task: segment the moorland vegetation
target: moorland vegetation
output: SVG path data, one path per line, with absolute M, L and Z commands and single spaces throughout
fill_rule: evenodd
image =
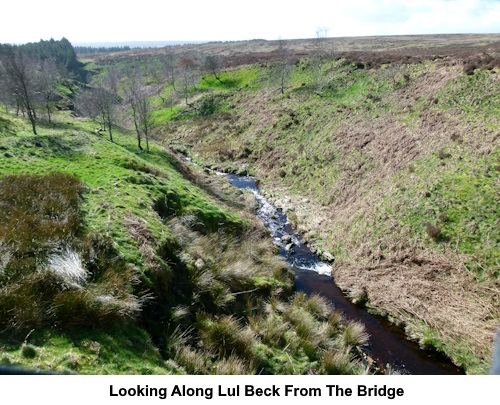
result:
M 293 295 L 293 277 L 276 254 L 263 226 L 254 220 L 252 199 L 232 188 L 220 178 L 186 166 L 176 152 L 187 152 L 200 164 L 226 171 L 253 174 L 261 181 L 263 192 L 283 210 L 319 256 L 335 257 L 332 277 L 353 301 L 399 325 L 422 346 L 439 349 L 469 373 L 486 373 L 500 316 L 499 231 L 500 114 L 499 35 L 446 36 L 357 38 L 215 43 L 84 56 L 73 75 L 53 56 L 54 69 L 41 69 L 43 58 L 20 48 L 3 47 L 1 86 L 5 112 L 0 113 L 0 178 L 2 214 L 1 241 L 2 362 L 76 372 L 299 373 L 348 373 L 369 371 L 356 350 L 368 340 L 361 326 L 344 321 L 322 298 Z M 57 91 L 53 98 L 39 98 L 46 70 L 56 72 L 50 82 Z M 12 66 L 24 66 L 28 82 L 16 81 Z
M 145 71 L 132 64 L 119 66 L 80 65 L 74 75 L 67 75 L 66 62 L 53 55 L 45 58 L 22 47 L 1 46 L 1 97 L 5 107 L 0 114 L 0 359 L 2 367 L 73 373 L 179 374 L 312 373 L 373 373 L 359 350 L 369 339 L 361 325 L 346 321 L 324 298 L 294 293 L 293 277 L 286 263 L 277 254 L 267 231 L 252 213 L 256 205 L 252 197 L 233 188 L 223 179 L 189 167 L 174 151 L 150 140 L 138 110 L 136 116 L 130 99 L 147 104 L 146 125 L 154 126 L 162 101 L 150 69 Z M 56 91 L 49 108 L 39 92 L 46 72 L 54 73 L 51 88 Z M 193 71 L 179 73 L 183 80 L 192 80 L 198 72 L 190 62 L 184 62 Z M 94 92 L 106 95 L 89 103 L 85 98 Z M 121 68 L 135 72 L 124 77 Z M 46 41 L 59 49 L 59 41 Z M 139 144 L 146 137 L 146 151 Z M 47 60 L 54 69 L 45 70 Z M 213 113 L 210 103 L 205 109 Z

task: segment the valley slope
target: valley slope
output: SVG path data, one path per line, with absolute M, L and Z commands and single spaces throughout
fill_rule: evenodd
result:
M 438 348 L 471 373 L 484 373 L 488 368 L 489 358 L 499 320 L 500 202 L 499 188 L 500 154 L 500 85 L 497 62 L 486 68 L 485 48 L 463 42 L 460 52 L 453 46 L 438 48 L 416 47 L 418 38 L 407 39 L 395 52 L 366 49 L 370 39 L 360 39 L 358 53 L 327 52 L 312 57 L 295 57 L 282 93 L 280 83 L 271 79 L 277 63 L 267 62 L 228 70 L 219 82 L 209 75 L 200 81 L 200 89 L 191 100 L 197 107 L 210 100 L 212 113 L 201 116 L 180 105 L 177 113 L 160 119 L 156 135 L 171 147 L 186 150 L 195 160 L 219 169 L 251 173 L 261 180 L 264 193 L 287 211 L 290 219 L 320 254 L 335 255 L 333 276 L 337 284 L 355 301 L 403 326 L 409 335 L 422 345 Z M 498 45 L 492 45 L 487 55 L 498 55 Z M 372 49 L 380 45 L 380 39 L 372 39 Z M 471 60 L 479 61 L 476 66 L 469 67 Z

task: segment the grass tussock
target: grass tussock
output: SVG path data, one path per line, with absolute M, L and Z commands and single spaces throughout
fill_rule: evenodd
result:
M 419 341 L 424 339 L 472 373 L 487 371 L 499 318 L 498 293 L 499 234 L 498 165 L 499 94 L 498 59 L 490 52 L 476 52 L 474 48 L 449 50 L 446 56 L 433 56 L 431 50 L 422 51 L 408 48 L 397 52 L 337 52 L 335 58 L 321 57 L 319 70 L 315 58 L 303 58 L 295 65 L 284 95 L 277 95 L 275 89 L 263 85 L 251 91 L 243 90 L 225 99 L 234 109 L 217 127 L 212 120 L 187 120 L 177 125 L 174 133 L 164 133 L 166 141 L 182 145 L 200 160 L 231 172 L 244 167 L 261 179 L 267 196 L 288 211 L 290 220 L 305 234 L 315 234 L 309 241 L 314 248 L 335 255 L 335 282 L 355 300 L 406 325 L 409 334 Z M 307 318 L 299 311 L 291 311 L 290 321 L 307 324 Z M 428 327 L 435 331 L 434 339 L 425 339 Z
M 213 369 L 211 373 L 218 375 L 242 375 L 255 374 L 256 370 L 252 368 L 246 363 L 241 359 L 236 356 L 230 356 L 219 361 Z
M 209 370 L 209 366 L 210 362 L 206 355 L 199 351 L 194 350 L 188 346 L 183 346 L 178 349 L 174 359 L 177 363 L 185 369 L 187 373 L 192 375 L 201 374 L 207 374 Z
M 369 337 L 365 330 L 363 325 L 355 322 L 351 322 L 345 326 L 342 331 L 340 336 L 342 347 L 351 347 L 362 346 L 367 344 Z
M 359 349 L 367 343 L 367 336 L 362 326 L 345 321 L 335 310 L 320 320 L 317 316 L 318 297 L 309 298 L 300 293 L 287 301 L 273 304 L 279 311 L 272 310 L 269 303 L 263 304 L 264 314 L 256 308 L 251 316 L 244 316 L 238 319 L 232 316 L 212 317 L 205 313 L 197 315 L 200 334 L 200 341 L 198 345 L 209 350 L 212 356 L 222 357 L 222 360 L 213 361 L 212 373 L 240 373 L 265 371 L 280 374 L 322 373 L 331 374 L 356 374 L 368 372 L 369 368 L 359 354 Z
M 37 353 L 37 350 L 35 346 L 33 345 L 24 343 L 21 347 L 21 353 L 23 357 L 32 359 L 36 357 Z
M 55 173 L 46 176 L 26 175 L 8 175 L 0 178 L 0 244 L 12 254 L 14 259 L 22 266 L 22 262 L 26 262 L 26 254 L 39 257 L 44 255 L 47 251 L 63 244 L 71 243 L 80 225 L 79 204 L 79 198 L 85 187 L 77 179 L 68 175 Z M 19 252 L 16 257 L 15 252 Z
M 203 319 L 198 322 L 201 333 L 201 340 L 204 346 L 209 350 L 217 353 L 226 358 L 233 354 L 243 358 L 251 358 L 253 350 L 257 342 L 251 329 L 243 327 L 237 319 L 229 315 L 213 319 L 202 317 Z
M 142 303 L 133 293 L 133 286 L 138 284 L 137 270 L 130 266 L 124 268 L 108 259 L 109 251 L 102 249 L 99 241 L 91 241 L 92 236 L 82 237 L 80 227 L 80 200 L 84 187 L 73 175 L 51 174 L 46 176 L 6 176 L 0 179 L 0 217 L 0 240 L 2 252 L 2 266 L 0 270 L 0 325 L 2 333 L 20 334 L 34 328 L 54 326 L 65 327 L 107 325 L 136 317 L 140 311 Z
M 332 307 L 328 301 L 317 295 L 309 297 L 302 293 L 294 295 L 288 300 L 292 286 L 292 280 L 285 264 L 275 253 L 271 242 L 264 237 L 264 231 L 257 227 L 251 228 L 240 234 L 229 231 L 209 232 L 193 214 L 169 219 L 166 223 L 171 232 L 176 235 L 177 244 L 170 247 L 169 251 L 176 250 L 175 256 L 165 256 L 171 268 L 170 299 L 176 304 L 163 313 L 167 330 L 163 338 L 165 342 L 165 355 L 189 373 L 235 374 L 268 372 L 277 373 L 319 373 L 324 350 L 344 350 L 351 353 L 352 362 L 360 360 L 354 348 L 362 346 L 365 342 L 361 337 L 356 343 L 352 338 L 345 347 L 341 334 L 348 324 Z M 137 221 L 129 220 L 138 240 L 148 240 L 148 234 L 137 225 Z
M 171 220 L 168 225 L 184 250 L 184 260 L 187 265 L 190 289 L 195 293 L 200 300 L 214 303 L 221 308 L 231 309 L 235 311 L 246 306 L 245 300 L 257 301 L 258 296 L 262 297 L 271 294 L 281 295 L 291 291 L 291 280 L 285 263 L 275 253 L 269 240 L 263 238 L 264 231 L 257 228 L 249 229 L 240 234 L 229 232 L 207 232 L 203 229 L 201 233 L 199 223 L 193 216 L 185 216 Z
M 136 137 L 117 127 L 116 142 L 112 144 L 94 133 L 93 124 L 75 120 L 63 127 L 43 128 L 50 135 L 33 137 L 20 129 L 15 136 L 3 131 L 9 139 L 2 139 L 2 171 L 20 173 L 27 167 L 31 172 L 65 171 L 75 173 L 85 186 L 70 175 L 32 176 L 28 179 L 3 177 L 1 194 L 0 257 L 0 339 L 15 339 L 19 344 L 4 356 L 6 361 L 54 370 L 85 372 L 175 372 L 195 374 L 292 373 L 302 374 L 324 372 L 321 364 L 326 351 L 348 351 L 354 363 L 358 358 L 353 346 L 345 347 L 340 336 L 347 324 L 321 297 L 298 295 L 289 300 L 293 290 L 293 278 L 285 262 L 278 257 L 267 232 L 253 221 L 252 206 L 246 198 L 212 176 L 187 166 L 153 143 L 150 153 L 136 153 Z M 241 122 L 228 92 L 220 101 L 221 112 L 215 103 L 205 105 L 211 117 L 195 117 L 198 127 L 195 135 L 210 137 L 221 128 L 242 135 L 251 127 L 250 122 Z M 248 140 L 242 144 L 243 150 L 228 137 L 221 145 L 220 157 L 230 163 L 234 158 L 267 159 L 259 147 Z M 300 116 L 292 116 L 289 111 L 276 122 L 277 128 L 293 129 L 300 125 Z M 36 355 L 22 355 L 21 340 L 33 328 L 29 343 L 35 345 Z M 278 148 L 272 163 L 278 169 L 284 148 Z M 191 118 L 187 117 L 174 125 L 181 129 Z M 255 91 L 258 83 L 252 79 L 249 83 Z M 216 124 L 219 117 L 224 121 L 222 127 Z M 287 179 L 292 168 L 286 168 Z M 29 239 L 35 229 L 36 238 Z
M 363 367 L 358 360 L 353 359 L 352 353 L 348 351 L 339 351 L 329 350 L 324 352 L 321 364 L 321 368 L 320 370 L 322 374 L 335 375 L 339 375 L 360 374 L 361 372 L 360 367 Z
M 308 297 L 299 292 L 287 302 L 264 303 L 265 315 L 256 314 L 250 318 L 250 327 L 263 344 L 278 350 L 284 354 L 283 363 L 272 363 L 272 371 L 278 373 L 343 373 L 350 374 L 363 372 L 367 370 L 357 350 L 367 343 L 367 336 L 362 326 L 348 322 L 322 298 L 317 296 Z M 339 366 L 334 370 L 332 355 Z M 356 333 L 352 331 L 358 332 L 357 337 L 343 338 L 347 335 L 351 336 Z

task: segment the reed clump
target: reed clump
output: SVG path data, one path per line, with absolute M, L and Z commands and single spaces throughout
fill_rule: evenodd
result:
M 54 173 L 45 176 L 29 175 L 9 175 L 0 179 L 0 244 L 2 256 L 0 271 L 0 326 L 2 333 L 20 334 L 34 328 L 108 325 L 113 323 L 135 318 L 141 310 L 142 302 L 134 293 L 133 287 L 138 283 L 137 270 L 131 266 L 123 266 L 111 257 L 107 244 L 92 240 L 94 235 L 81 235 L 80 198 L 86 187 L 72 175 Z

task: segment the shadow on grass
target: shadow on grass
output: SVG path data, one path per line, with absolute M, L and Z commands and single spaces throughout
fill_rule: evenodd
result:
M 46 119 L 42 119 L 38 120 L 37 125 L 39 128 L 50 129 L 75 129 L 79 127 L 74 123 L 70 122 L 52 121 L 50 122 Z
M 32 148 L 36 150 L 41 150 L 49 156 L 60 157 L 66 157 L 68 158 L 80 155 L 84 152 L 80 151 L 85 145 L 84 139 L 80 139 L 76 137 L 69 138 L 58 135 L 39 135 L 35 137 L 26 137 L 18 140 L 16 144 L 16 149 L 24 148 L 27 149 Z
M 9 136 L 14 135 L 15 135 L 14 126 L 10 120 L 4 119 L 0 117 L 0 134 Z

